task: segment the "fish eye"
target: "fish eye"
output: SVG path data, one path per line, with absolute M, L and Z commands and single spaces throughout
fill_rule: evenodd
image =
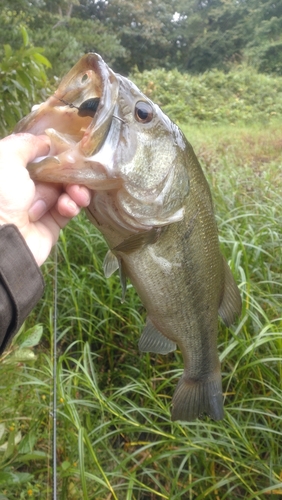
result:
M 149 123 L 153 118 L 153 109 L 151 105 L 147 102 L 143 101 L 140 101 L 136 103 L 135 108 L 135 117 L 138 122 L 143 123 Z
M 82 117 L 88 116 L 93 117 L 94 117 L 98 107 L 100 99 L 98 98 L 89 98 L 80 105 L 78 109 L 78 115 Z

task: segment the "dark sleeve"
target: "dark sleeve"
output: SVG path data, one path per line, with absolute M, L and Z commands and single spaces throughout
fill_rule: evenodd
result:
M 0 227 L 0 354 L 5 349 L 19 329 L 30 312 L 41 297 L 44 290 L 44 281 L 40 270 L 33 256 L 19 230 L 13 225 L 4 225 Z

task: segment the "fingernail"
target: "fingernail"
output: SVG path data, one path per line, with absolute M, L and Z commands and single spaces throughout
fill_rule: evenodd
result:
M 85 197 L 85 204 L 89 204 L 91 199 L 91 195 L 88 188 L 84 186 L 79 186 L 80 191 L 82 192 Z
M 77 205 L 74 201 L 70 200 L 68 202 L 68 208 L 69 206 L 72 210 L 76 210 L 77 209 Z
M 77 215 L 79 213 L 80 209 L 74 201 L 70 200 L 68 202 L 68 207 L 71 208 L 72 211 L 74 215 Z
M 45 201 L 41 199 L 39 199 L 31 206 L 28 212 L 29 217 L 30 221 L 34 222 L 38 220 L 46 213 L 47 209 L 47 205 Z

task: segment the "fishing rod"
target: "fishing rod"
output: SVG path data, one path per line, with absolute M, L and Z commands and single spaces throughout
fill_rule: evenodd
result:
M 52 467 L 53 471 L 52 490 L 52 496 L 53 500 L 57 500 L 57 435 L 57 301 L 58 289 L 57 285 L 58 279 L 58 249 L 56 244 L 54 248 L 54 283 L 53 288 L 54 292 L 53 297 L 53 398 L 52 409 L 53 431 L 52 454 Z

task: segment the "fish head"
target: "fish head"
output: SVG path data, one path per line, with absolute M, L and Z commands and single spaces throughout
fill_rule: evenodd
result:
M 63 79 L 54 95 L 41 104 L 19 123 L 14 132 L 29 132 L 36 135 L 46 133 L 51 138 L 51 150 L 48 157 L 39 159 L 29 166 L 30 175 L 35 180 L 40 181 L 83 184 L 93 190 L 92 211 L 100 214 L 100 219 L 115 217 L 117 225 L 137 230 L 166 225 L 181 220 L 184 216 L 185 199 L 189 190 L 189 178 L 187 170 L 187 142 L 178 127 L 149 99 L 128 79 L 113 72 L 98 54 L 86 54 Z
M 126 78 L 118 75 L 119 83 L 119 92 L 111 127 L 108 136 L 96 156 L 101 162 L 106 161 L 105 166 L 109 176 L 115 176 L 122 180 L 122 184 L 117 196 L 117 203 L 120 211 L 145 226 L 162 226 L 181 220 L 184 215 L 184 206 L 186 197 L 189 191 L 189 180 L 186 154 L 187 142 L 179 128 L 163 113 L 159 106 L 155 104 L 138 89 L 136 85 Z

